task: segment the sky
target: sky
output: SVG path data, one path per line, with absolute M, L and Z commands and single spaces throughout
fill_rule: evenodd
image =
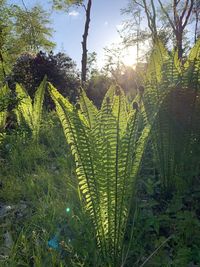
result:
M 104 57 L 104 47 L 109 46 L 113 43 L 119 42 L 120 38 L 118 32 L 121 27 L 124 18 L 121 14 L 121 9 L 127 6 L 128 0 L 93 0 L 92 4 L 91 15 L 91 19 L 88 40 L 88 52 L 97 52 L 97 62 L 99 67 L 103 67 Z M 52 12 L 51 18 L 52 20 L 52 26 L 54 30 L 53 36 L 53 40 L 56 44 L 55 52 L 61 51 L 66 53 L 76 62 L 78 67 L 80 68 L 82 50 L 81 46 L 82 36 L 84 28 L 85 18 L 85 12 L 82 7 L 78 7 L 73 6 L 68 13 L 64 12 Z M 48 1 L 44 0 L 23 0 L 28 8 L 32 6 L 36 3 L 38 3 L 43 6 L 44 10 L 49 8 Z M 21 5 L 23 1 L 19 0 L 11 0 L 8 2 Z M 127 60 L 131 61 L 128 57 L 128 55 L 126 55 Z

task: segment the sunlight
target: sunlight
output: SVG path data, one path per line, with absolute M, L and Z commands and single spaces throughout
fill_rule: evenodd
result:
M 127 48 L 123 50 L 121 57 L 122 62 L 127 66 L 131 66 L 132 67 L 136 64 L 137 60 L 137 51 L 136 47 L 129 47 L 131 48 Z

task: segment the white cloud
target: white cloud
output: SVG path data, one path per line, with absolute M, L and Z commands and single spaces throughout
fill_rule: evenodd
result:
M 108 26 L 109 22 L 108 24 L 108 21 L 105 21 L 104 24 L 106 26 Z
M 79 16 L 79 12 L 75 11 L 77 10 L 71 10 L 73 11 L 69 12 L 69 16 L 75 17 Z

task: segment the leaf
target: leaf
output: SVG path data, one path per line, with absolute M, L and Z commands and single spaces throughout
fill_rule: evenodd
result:
M 7 109 L 7 105 L 8 105 L 7 101 L 5 101 L 6 97 L 7 99 L 10 91 L 10 90 L 6 84 L 4 87 L 0 89 L 0 100 L 1 102 L 5 102 L 5 107 L 4 105 L 1 112 L 0 110 L 0 131 L 4 129 L 6 122 L 6 120 L 8 113 L 6 109 Z
M 19 123 L 22 123 L 21 119 L 22 120 L 24 119 L 25 123 L 26 122 L 30 129 L 33 129 L 33 112 L 32 101 L 30 97 L 26 91 L 25 88 L 18 84 L 16 84 L 16 91 L 17 95 L 20 100 L 20 102 L 18 105 L 17 110 L 16 108 L 18 115 Z
M 42 81 L 37 90 L 35 94 L 32 114 L 33 118 L 32 117 L 33 125 L 33 136 L 37 141 L 39 133 L 40 125 L 42 114 L 42 109 L 44 97 L 45 89 L 46 87 L 47 77 L 44 77 L 43 81 Z
M 84 90 L 82 89 L 80 94 L 79 101 L 79 102 L 81 109 L 82 112 L 89 124 L 90 129 L 91 128 L 94 127 L 96 120 L 95 121 L 98 110 L 97 109 L 92 102 L 87 96 Z
M 164 63 L 168 57 L 168 53 L 162 42 L 159 40 L 157 40 L 153 47 L 152 51 L 147 68 L 146 77 L 147 80 L 150 81 L 154 81 L 160 82 L 162 78 L 162 67 Z

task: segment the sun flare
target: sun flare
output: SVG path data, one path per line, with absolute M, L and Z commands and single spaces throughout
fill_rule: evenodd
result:
M 121 57 L 121 59 L 124 64 L 124 65 L 133 67 L 136 63 L 137 59 L 137 51 L 136 47 L 129 47 L 131 48 L 127 48 L 123 50 Z

